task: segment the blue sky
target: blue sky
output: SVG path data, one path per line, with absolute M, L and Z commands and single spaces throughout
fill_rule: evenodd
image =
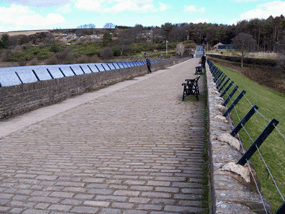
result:
M 102 28 L 105 24 L 110 22 L 116 25 L 120 25 L 133 26 L 140 23 L 144 26 L 160 26 L 166 22 L 175 23 L 187 23 L 191 22 L 195 23 L 202 22 L 224 24 L 233 24 L 240 20 L 249 20 L 255 18 L 268 18 L 270 15 L 275 16 L 285 15 L 285 1 L 251 0 L 206 0 L 202 1 L 192 0 L 0 0 L 0 32 L 14 31 L 19 30 L 53 29 L 60 28 L 76 28 L 81 25 L 93 23 L 98 28 Z

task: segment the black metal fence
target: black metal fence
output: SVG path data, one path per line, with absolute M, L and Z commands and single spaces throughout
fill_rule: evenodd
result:
M 223 116 L 227 117 L 232 110 L 234 110 L 239 120 L 239 122 L 232 130 L 230 134 L 233 136 L 236 136 L 242 128 L 246 132 L 252 144 L 247 151 L 244 151 L 244 147 L 242 146 L 244 156 L 236 163 L 242 165 L 246 164 L 255 152 L 257 151 L 265 166 L 279 194 L 283 201 L 283 204 L 279 208 L 275 214 L 281 214 L 285 213 L 285 200 L 266 162 L 259 149 L 259 148 L 265 140 L 271 133 L 275 128 L 281 136 L 285 141 L 285 137 L 276 126 L 278 125 L 279 121 L 274 118 L 271 120 L 269 120 L 257 110 L 260 108 L 256 105 L 253 105 L 250 101 L 245 95 L 246 91 L 242 90 L 242 92 L 237 85 L 233 89 L 230 93 L 230 89 L 235 83 L 229 79 L 224 73 L 209 60 L 207 60 L 209 67 L 214 79 L 217 89 L 221 94 L 220 96 L 223 97 L 227 94 L 228 95 L 223 104 L 225 106 L 229 104 L 227 109 Z M 255 113 L 260 114 L 264 120 L 268 121 L 268 124 L 258 137 L 257 137 L 255 141 L 246 129 L 245 125 Z M 241 118 L 237 111 L 236 106 L 244 96 L 251 107 L 251 108 L 245 116 Z M 258 186 L 258 182 L 256 181 L 249 163 L 248 165 L 252 176 L 264 207 L 265 213 L 268 213 L 263 198 L 261 191 Z M 233 101 L 234 94 L 239 91 L 239 93 Z M 242 144 L 240 140 L 241 146 Z M 231 104 L 228 103 L 231 102 Z

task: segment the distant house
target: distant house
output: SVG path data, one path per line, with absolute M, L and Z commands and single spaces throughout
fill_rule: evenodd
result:
M 179 43 L 176 47 L 176 54 L 178 55 L 182 55 L 185 51 L 185 45 L 184 45 L 181 43 Z
M 224 44 L 220 42 L 213 46 L 214 49 L 218 49 L 219 46 Z

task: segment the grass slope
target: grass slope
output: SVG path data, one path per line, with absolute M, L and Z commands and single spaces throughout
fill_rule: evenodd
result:
M 233 102 L 241 90 L 245 90 L 247 99 L 243 97 L 236 107 L 236 108 L 241 120 L 251 108 L 251 104 L 256 104 L 259 108 L 258 110 L 264 117 L 259 114 L 258 112 L 254 114 L 252 118 L 246 123 L 245 128 L 251 136 L 253 141 L 257 138 L 272 119 L 273 118 L 277 119 L 280 123 L 276 126 L 284 136 L 285 132 L 285 95 L 278 93 L 246 78 L 239 72 L 230 70 L 220 65 L 215 65 L 223 72 L 234 82 L 234 86 L 238 85 L 240 91 L 236 92 L 235 97 L 233 97 Z M 285 195 L 285 138 L 275 129 L 264 142 L 261 146 L 260 150 L 277 184 L 282 194 Z M 264 197 L 271 202 L 274 213 L 282 205 L 283 201 L 274 184 L 258 152 L 256 152 L 250 159 L 254 166 L 261 184 Z M 249 148 L 252 142 L 243 128 L 239 133 L 245 146 Z M 238 124 L 239 119 L 234 109 L 232 113 L 235 124 Z M 230 93 L 233 88 L 233 85 L 229 91 Z M 223 98 L 227 98 L 227 93 Z

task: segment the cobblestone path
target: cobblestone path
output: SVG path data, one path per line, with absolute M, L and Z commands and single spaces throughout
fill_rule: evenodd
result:
M 56 105 L 38 110 L 22 116 L 28 122 L 17 130 L 7 134 L 3 133 L 8 126 L 15 127 L 17 119 L 1 123 L 0 132 L 2 131 L 0 161 L 0 213 L 43 214 L 69 213 L 144 214 L 196 213 L 202 211 L 201 204 L 202 193 L 204 124 L 204 100 L 197 101 L 193 96 L 189 96 L 186 102 L 181 101 L 183 89 L 181 85 L 186 78 L 194 78 L 195 67 L 198 63 L 198 59 L 191 59 L 180 64 L 147 75 L 123 82 L 95 92 L 89 93 Z M 77 98 L 80 103 L 33 123 L 29 122 L 35 114 L 44 115 L 50 107 L 55 112 L 63 105 L 72 106 Z M 201 91 L 203 91 L 203 75 L 199 82 Z

